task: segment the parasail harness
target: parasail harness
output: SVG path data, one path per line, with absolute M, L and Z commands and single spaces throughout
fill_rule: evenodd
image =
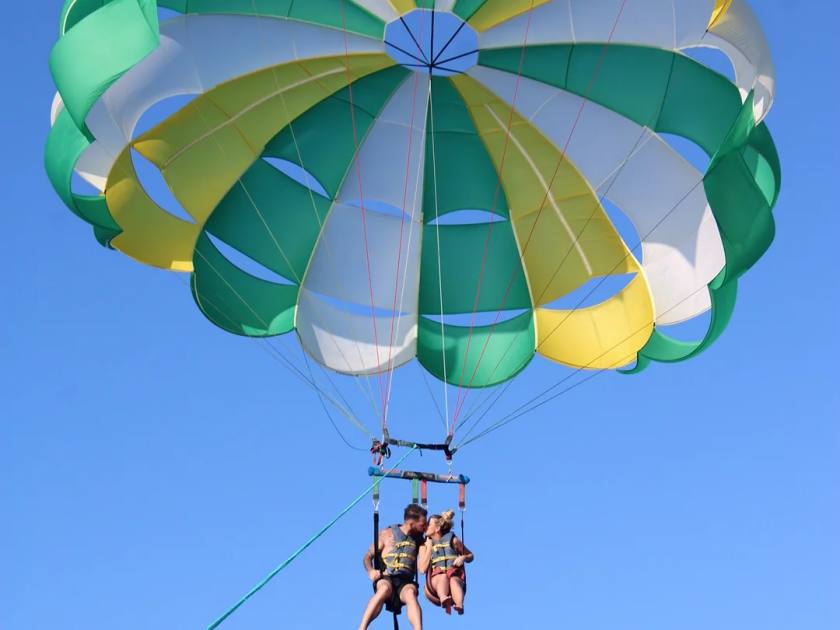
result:
M 468 476 L 452 472 L 452 460 L 456 450 L 451 447 L 451 434 L 444 443 L 418 443 L 391 438 L 386 427 L 383 432 L 383 439 L 373 441 L 370 451 L 373 457 L 373 464 L 368 470 L 368 475 L 374 479 L 372 494 L 373 504 L 373 529 L 374 569 L 387 576 L 388 564 L 381 556 L 379 549 L 380 515 L 379 508 L 381 499 L 380 484 L 383 479 L 397 479 L 411 481 L 412 491 L 412 503 L 428 509 L 428 483 L 459 486 L 458 506 L 460 514 L 461 541 L 464 540 L 466 503 L 466 485 L 471 482 Z M 439 451 L 444 453 L 449 469 L 448 474 L 403 470 L 387 467 L 385 461 L 392 456 L 391 446 L 408 448 L 412 451 Z M 398 599 L 390 609 L 393 615 L 394 630 L 399 630 L 399 616 L 402 610 L 402 604 Z M 417 572 L 417 564 L 415 561 L 415 582 L 419 584 Z M 439 603 L 430 598 L 433 603 Z

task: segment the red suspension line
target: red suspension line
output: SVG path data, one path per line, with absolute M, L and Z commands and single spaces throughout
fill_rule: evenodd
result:
M 556 167 L 546 188 L 546 192 L 524 245 L 520 253 L 520 264 L 524 257 L 548 200 L 552 186 L 565 160 L 572 139 L 582 117 L 583 112 L 605 61 L 609 46 L 615 34 L 626 4 L 627 0 L 622 0 L 619 10 L 592 77 L 588 85 L 569 135 L 565 143 Z M 472 384 L 477 374 L 479 365 L 483 358 L 501 315 L 515 279 L 517 269 L 515 266 L 512 271 L 508 285 L 498 312 L 483 347 L 482 351 L 476 364 L 465 394 L 462 399 L 459 395 L 459 403 L 455 411 L 455 420 L 457 420 L 469 394 L 469 388 Z

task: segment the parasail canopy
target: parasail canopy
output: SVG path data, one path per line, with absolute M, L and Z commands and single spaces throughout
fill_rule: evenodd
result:
M 416 359 L 435 377 L 460 387 L 486 387 L 512 379 L 538 354 L 558 363 L 584 369 L 642 368 L 650 361 L 680 361 L 696 355 L 718 338 L 733 313 L 738 279 L 765 253 L 775 235 L 772 211 L 781 181 L 778 156 L 763 120 L 774 101 L 774 72 L 767 41 L 745 0 L 167 0 L 69 0 L 49 63 L 58 88 L 45 160 L 49 177 L 65 204 L 92 226 L 98 241 L 148 265 L 190 274 L 195 302 L 207 318 L 226 331 L 256 338 L 295 332 L 306 353 L 328 369 L 345 374 L 378 374 Z M 158 202 L 138 172 L 140 160 L 157 168 L 186 216 Z M 667 336 L 666 329 L 712 310 L 709 332 L 691 344 Z M 599 303 L 569 307 L 561 302 L 611 278 L 622 278 L 621 288 Z M 734 82 L 686 54 L 697 47 L 716 48 L 729 57 L 734 69 Z M 191 101 L 147 131 L 135 132 L 143 114 L 172 97 L 191 96 Z M 698 170 L 667 139 L 677 135 L 699 146 L 711 158 L 707 171 Z M 86 196 L 73 189 L 74 172 L 100 193 Z M 618 213 L 631 222 L 637 241 L 616 225 Z M 271 280 L 243 268 L 242 258 L 269 272 Z M 159 21 L 159 7 L 180 13 Z

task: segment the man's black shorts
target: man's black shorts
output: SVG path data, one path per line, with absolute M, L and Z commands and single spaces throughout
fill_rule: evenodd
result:
M 386 610 L 390 612 L 401 612 L 403 605 L 399 595 L 406 586 L 413 585 L 419 587 L 414 575 L 386 575 L 377 580 L 373 585 L 373 587 L 375 593 L 379 582 L 384 580 L 390 582 L 392 589 L 392 596 L 390 600 L 386 602 Z

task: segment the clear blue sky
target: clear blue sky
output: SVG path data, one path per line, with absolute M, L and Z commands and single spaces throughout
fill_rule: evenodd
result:
M 572 628 L 576 630 L 829 630 L 840 628 L 840 403 L 836 370 L 838 351 L 837 179 L 840 172 L 836 71 L 840 5 L 833 0 L 795 3 L 761 0 L 753 2 L 770 36 L 778 68 L 779 98 L 769 120 L 783 159 L 784 178 L 775 246 L 742 283 L 740 304 L 728 333 L 704 356 L 687 364 L 655 367 L 639 377 L 602 376 L 464 452 L 458 467 L 472 476 L 467 540 L 476 551 L 466 617 L 455 621 L 427 608 L 428 628 Z M 314 397 L 255 343 L 220 333 L 201 317 L 183 283 L 97 246 L 87 228 L 59 203 L 43 174 L 42 155 L 53 90 L 46 59 L 57 34 L 59 0 L 9 3 L 1 47 L 4 66 L 2 196 L 3 324 L 0 328 L 0 629 L 175 630 L 202 628 L 365 487 L 368 458 L 339 442 Z M 354 628 L 370 589 L 359 563 L 371 529 L 367 501 L 226 624 L 227 628 Z M 422 386 L 411 391 L 405 378 L 396 391 L 395 426 L 433 434 L 436 421 Z M 393 483 L 384 490 L 386 519 L 396 519 L 409 489 Z M 550 382 L 553 367 L 538 363 L 527 372 L 536 382 Z M 438 491 L 432 497 L 436 509 L 455 502 Z M 537 538 L 544 557 L 531 555 L 527 541 Z M 428 456 L 412 463 L 429 469 L 436 460 Z

